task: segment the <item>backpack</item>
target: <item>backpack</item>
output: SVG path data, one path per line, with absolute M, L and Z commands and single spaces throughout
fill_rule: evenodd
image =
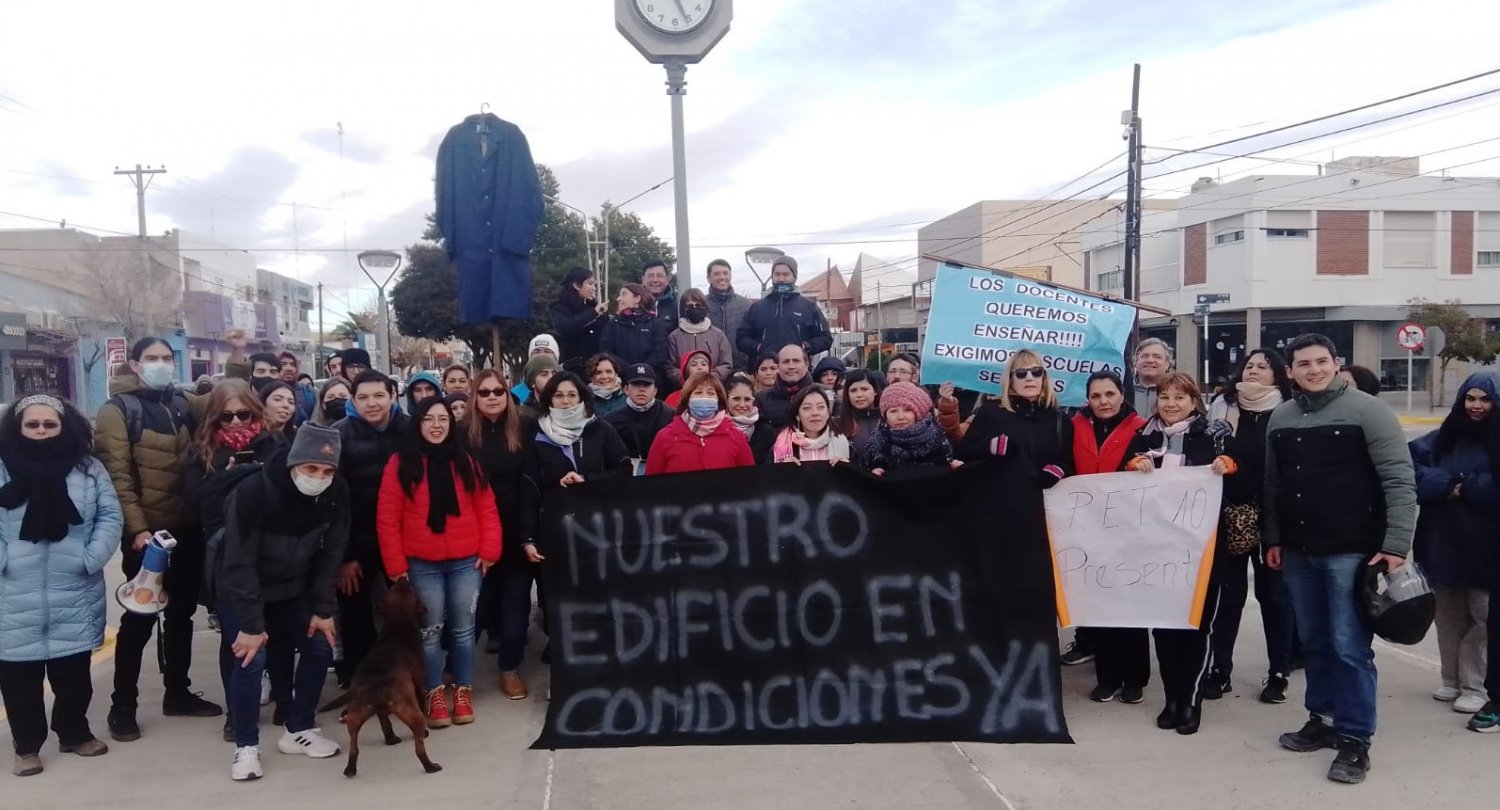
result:
M 140 397 L 133 393 L 121 393 L 110 398 L 108 402 L 116 405 L 122 412 L 126 426 L 128 444 L 137 445 L 143 435 L 144 407 Z M 169 407 L 178 426 L 186 427 L 191 435 L 194 431 L 194 422 L 190 406 L 185 394 L 174 389 Z
M 220 513 L 215 515 L 206 513 L 202 515 L 204 524 L 217 527 L 207 536 L 205 543 L 204 564 L 199 591 L 199 604 L 213 611 L 217 606 L 217 576 L 221 567 L 225 529 L 224 515 L 229 500 L 242 482 L 259 473 L 263 466 L 259 461 L 234 466 L 217 474 L 222 480 L 217 482 L 225 496 L 216 500 Z M 210 499 L 205 499 L 205 505 L 211 506 Z

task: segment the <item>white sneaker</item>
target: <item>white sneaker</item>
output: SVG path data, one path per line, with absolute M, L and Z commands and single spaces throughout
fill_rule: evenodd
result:
M 269 704 L 271 699 L 271 684 L 270 677 L 268 672 L 264 672 L 262 680 L 260 698 L 260 705 L 265 706 Z
M 1460 690 L 1456 687 L 1448 686 L 1443 686 L 1432 693 L 1433 699 L 1443 702 L 1452 702 L 1459 698 L 1461 694 Z
M 1487 702 L 1485 697 L 1471 694 L 1467 694 L 1459 697 L 1453 702 L 1453 711 L 1464 714 L 1475 714 L 1484 708 Z
M 236 747 L 232 765 L 231 776 L 234 781 L 247 781 L 261 778 L 263 774 L 259 748 L 255 746 Z
M 318 728 L 311 728 L 304 731 L 294 733 L 289 731 L 285 732 L 278 741 L 278 750 L 285 755 L 301 754 L 313 758 L 326 758 L 338 755 L 341 749 L 336 743 L 324 737 Z

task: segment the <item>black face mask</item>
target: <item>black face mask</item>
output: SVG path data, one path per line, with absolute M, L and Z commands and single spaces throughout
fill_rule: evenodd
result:
M 698 307 L 691 307 L 682 309 L 682 315 L 685 319 L 694 324 L 701 323 L 707 316 L 706 309 Z
M 348 400 L 345 398 L 338 398 L 324 402 L 322 407 L 325 420 L 332 421 L 336 421 L 346 416 L 346 404 Z

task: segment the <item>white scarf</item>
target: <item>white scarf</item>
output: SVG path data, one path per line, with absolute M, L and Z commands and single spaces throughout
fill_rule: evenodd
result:
M 1156 459 L 1160 459 L 1159 467 L 1163 469 L 1178 468 L 1184 466 L 1185 458 L 1185 449 L 1183 439 L 1197 417 L 1192 416 L 1182 421 L 1170 426 L 1164 424 L 1159 417 L 1155 417 L 1145 430 L 1149 432 L 1160 432 L 1163 436 L 1162 447 L 1147 452 L 1147 456 Z
M 1236 384 L 1236 400 L 1238 407 L 1244 410 L 1257 413 L 1273 410 L 1283 402 L 1283 397 L 1279 388 L 1254 382 L 1242 381 Z
M 587 414 L 582 404 L 564 409 L 554 408 L 538 419 L 538 427 L 548 438 L 560 447 L 569 447 L 578 441 L 587 426 L 594 419 Z
M 700 323 L 694 324 L 685 318 L 679 318 L 679 328 L 684 332 L 688 334 L 700 334 L 709 330 L 712 326 L 711 319 L 706 316 Z
M 751 437 L 754 432 L 760 417 L 758 409 L 752 409 L 750 414 L 742 416 L 731 414 L 730 417 L 735 426 L 745 435 L 747 439 Z

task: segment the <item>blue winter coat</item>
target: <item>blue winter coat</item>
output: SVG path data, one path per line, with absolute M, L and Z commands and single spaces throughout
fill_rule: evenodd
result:
M 532 315 L 530 252 L 543 215 L 543 201 L 539 178 L 526 138 L 518 127 L 491 114 L 471 116 L 449 130 L 439 147 L 436 169 L 436 223 L 442 234 L 446 250 L 458 273 L 461 320 L 466 323 L 486 323 L 492 318 L 526 318 Z
M 1500 406 L 1500 380 L 1493 371 L 1471 375 L 1459 389 L 1453 412 L 1446 418 L 1444 426 L 1409 443 L 1414 465 L 1420 511 L 1414 545 L 1415 558 L 1434 584 L 1452 587 L 1462 586 L 1488 589 L 1500 585 L 1500 489 L 1497 484 L 1488 446 L 1489 437 L 1500 425 L 1492 424 L 1470 435 L 1456 429 L 1469 420 L 1463 409 L 1464 393 L 1475 387 L 1485 391 Z M 1448 496 L 1462 479 L 1461 497 L 1454 501 Z M 1489 423 L 1499 418 L 1492 413 Z M 1446 430 L 1449 440 L 1441 440 Z
M 67 536 L 58 542 L 30 542 L 18 536 L 27 505 L 0 511 L 0 660 L 15 662 L 48 660 L 91 651 L 103 645 L 106 614 L 104 569 L 120 545 L 125 523 L 119 501 L 107 471 L 97 459 L 90 459 L 86 470 L 72 470 L 67 477 L 68 492 L 84 522 L 70 527 Z M 0 487 L 11 479 L 8 470 L 0 463 Z

